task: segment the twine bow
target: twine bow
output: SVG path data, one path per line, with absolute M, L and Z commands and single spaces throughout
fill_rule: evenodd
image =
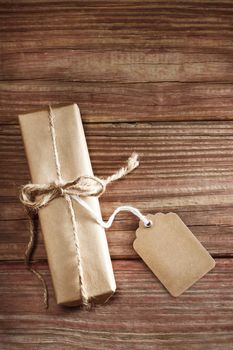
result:
M 55 182 L 48 184 L 27 184 L 22 187 L 20 195 L 20 199 L 23 204 L 30 210 L 34 210 L 36 211 L 43 207 L 47 206 L 50 202 L 56 198 L 61 197 L 67 195 L 79 196 L 83 197 L 92 196 L 100 197 L 105 191 L 108 184 L 121 178 L 129 173 L 133 170 L 139 165 L 138 156 L 135 152 L 129 158 L 127 162 L 127 166 L 120 168 L 117 172 L 110 176 L 105 179 L 100 178 L 95 176 L 89 176 L 85 175 L 79 177 L 73 181 L 69 181 Z
M 48 306 L 48 293 L 46 284 L 43 278 L 39 272 L 31 267 L 31 257 L 35 247 L 37 232 L 37 216 L 38 210 L 48 205 L 53 199 L 60 197 L 65 197 L 70 203 L 71 201 L 70 196 L 77 196 L 84 197 L 93 196 L 100 197 L 105 191 L 108 184 L 125 176 L 133 170 L 139 165 L 138 156 L 135 152 L 128 159 L 126 166 L 121 168 L 112 175 L 104 179 L 94 176 L 89 176 L 85 175 L 79 177 L 73 181 L 66 181 L 62 180 L 48 184 L 26 184 L 21 188 L 20 199 L 26 208 L 30 221 L 30 239 L 25 254 L 25 262 L 30 271 L 36 275 L 40 279 L 43 286 L 44 294 L 44 302 L 46 309 Z M 71 207 L 72 216 L 74 214 Z M 74 221 L 74 217 L 72 217 L 73 221 Z

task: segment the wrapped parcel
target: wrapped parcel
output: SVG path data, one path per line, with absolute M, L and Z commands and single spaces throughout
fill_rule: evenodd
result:
M 116 288 L 105 232 L 85 208 L 70 197 L 69 202 L 61 195 L 39 210 L 39 218 L 45 245 L 57 303 L 69 306 L 83 304 L 84 294 L 90 303 L 103 303 L 113 294 Z M 19 116 L 19 120 L 31 176 L 32 184 L 49 184 L 60 180 L 58 176 L 57 161 L 59 161 L 60 178 L 66 182 L 71 181 L 80 176 L 86 175 L 93 176 L 93 173 L 80 114 L 77 104 L 53 108 L 53 121 L 52 130 L 49 118 L 49 108 L 39 111 Z M 85 197 L 84 199 L 97 214 L 101 216 L 98 198 L 94 197 Z

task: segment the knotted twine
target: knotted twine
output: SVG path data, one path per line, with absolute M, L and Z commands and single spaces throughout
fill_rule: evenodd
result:
M 74 240 L 76 248 L 81 295 L 83 304 L 90 307 L 83 277 L 83 271 L 80 256 L 80 251 L 78 235 L 74 209 L 72 203 L 72 199 L 76 200 L 94 215 L 93 211 L 80 197 L 94 196 L 99 197 L 104 193 L 108 184 L 123 177 L 135 169 L 139 165 L 138 156 L 135 152 L 128 158 L 127 165 L 123 167 L 107 178 L 101 178 L 94 176 L 83 175 L 72 181 L 63 181 L 61 173 L 61 167 L 57 148 L 56 135 L 54 124 L 54 120 L 55 116 L 50 105 L 48 116 L 49 126 L 53 147 L 53 152 L 58 180 L 49 184 L 26 184 L 21 188 L 20 199 L 27 211 L 30 225 L 29 229 L 30 233 L 29 241 L 25 253 L 25 261 L 26 265 L 31 272 L 36 275 L 42 284 L 44 293 L 44 305 L 48 309 L 48 290 L 44 279 L 40 273 L 31 266 L 31 259 L 35 246 L 37 236 L 38 216 L 38 212 L 41 208 L 45 207 L 53 200 L 60 197 L 64 197 L 67 202 L 71 218 L 73 230 Z M 104 227 L 110 227 L 115 216 L 119 211 L 124 210 L 130 211 L 134 214 L 141 218 L 146 226 L 151 223 L 142 215 L 138 209 L 127 206 L 117 208 L 110 218 L 107 224 L 97 218 L 97 222 Z

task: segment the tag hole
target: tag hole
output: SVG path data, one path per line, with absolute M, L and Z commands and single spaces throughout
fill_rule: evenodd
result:
M 145 224 L 146 229 L 147 228 L 150 228 L 152 225 L 152 221 L 150 219 L 147 224 Z

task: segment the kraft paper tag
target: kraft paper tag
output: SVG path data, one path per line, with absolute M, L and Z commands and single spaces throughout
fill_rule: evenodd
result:
M 135 250 L 165 287 L 169 291 L 172 296 L 176 297 L 180 295 L 208 272 L 215 267 L 215 261 L 179 217 L 176 213 L 162 214 L 164 213 L 158 213 L 154 215 L 149 214 L 147 217 L 152 223 L 151 227 L 146 228 L 141 221 L 136 232 L 136 238 L 133 244 Z

